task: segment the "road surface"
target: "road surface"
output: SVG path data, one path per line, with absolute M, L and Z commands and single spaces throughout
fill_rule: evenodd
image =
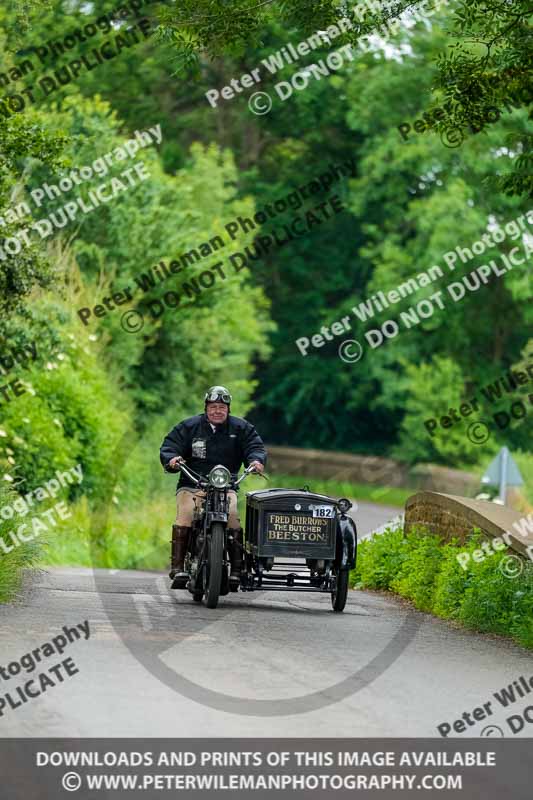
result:
M 456 629 L 446 622 L 413 611 L 397 599 L 373 593 L 352 591 L 344 615 L 333 614 L 328 595 L 275 593 L 227 595 L 215 611 L 194 603 L 187 592 L 168 592 L 168 580 L 161 573 L 53 568 L 27 578 L 24 592 L 14 605 L 0 607 L 0 665 L 7 665 L 60 634 L 63 626 L 73 627 L 87 619 L 91 635 L 68 644 L 62 656 L 47 657 L 35 672 L 0 681 L 1 695 L 62 659 L 71 658 L 80 671 L 15 709 L 4 707 L 0 722 L 0 736 L 96 737 L 101 736 L 153 737 L 256 736 L 406 737 L 439 736 L 437 726 L 455 720 L 492 700 L 491 715 L 467 728 L 462 737 L 494 734 L 494 724 L 511 737 L 506 718 L 533 704 L 533 692 L 504 710 L 492 695 L 520 677 L 533 677 L 532 655 L 508 642 Z M 398 510 L 359 507 L 358 518 L 362 534 L 396 514 Z M 527 723 L 518 735 L 533 736 L 533 724 Z

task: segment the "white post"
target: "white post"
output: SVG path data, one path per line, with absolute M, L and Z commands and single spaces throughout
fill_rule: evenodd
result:
M 501 463 L 500 475 L 499 498 L 503 504 L 505 504 L 506 498 L 507 473 L 508 469 L 508 454 L 509 452 L 507 447 L 503 447 L 501 452 L 502 456 Z

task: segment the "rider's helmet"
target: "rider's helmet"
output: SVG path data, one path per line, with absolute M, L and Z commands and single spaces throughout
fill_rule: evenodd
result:
M 227 388 L 223 386 L 211 386 L 205 395 L 205 405 L 209 402 L 222 402 L 229 406 L 231 402 L 232 397 Z

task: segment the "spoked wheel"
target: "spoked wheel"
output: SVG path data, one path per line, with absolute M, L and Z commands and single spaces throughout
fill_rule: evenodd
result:
M 199 569 L 194 582 L 194 590 L 192 593 L 193 600 L 198 603 L 202 601 L 204 595 L 205 589 L 205 575 L 206 567 L 204 566 Z
M 204 592 L 200 590 L 201 591 L 195 591 L 192 596 L 194 601 L 198 603 L 200 603 L 201 602 L 203 598 Z
M 342 612 L 345 607 L 347 599 L 349 579 L 349 570 L 345 568 L 341 568 L 336 575 L 335 588 L 331 593 L 332 607 L 335 612 Z
M 222 579 L 222 573 L 224 566 L 224 526 L 220 523 L 213 523 L 210 536 L 207 571 L 206 602 L 207 608 L 216 608 L 220 594 Z
M 202 601 L 205 591 L 205 565 L 202 565 L 197 568 L 196 573 L 192 580 L 191 578 L 192 586 L 188 585 L 187 587 L 191 593 L 193 600 L 197 603 Z

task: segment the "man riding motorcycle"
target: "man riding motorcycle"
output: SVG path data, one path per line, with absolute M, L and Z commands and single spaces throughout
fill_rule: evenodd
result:
M 194 471 L 206 474 L 217 464 L 225 466 L 233 475 L 237 474 L 242 464 L 254 467 L 257 472 L 262 473 L 266 462 L 266 449 L 254 426 L 245 419 L 230 415 L 231 394 L 224 386 L 213 386 L 205 394 L 205 412 L 181 421 L 165 438 L 160 449 L 160 460 L 166 472 L 175 472 L 180 463 L 185 463 Z M 200 505 L 206 494 L 195 487 L 191 480 L 182 472 L 177 487 L 177 512 L 176 521 L 172 528 L 171 568 L 170 577 L 185 580 L 189 577 L 184 568 L 184 562 L 192 531 L 192 522 L 196 503 Z M 237 492 L 228 491 L 229 507 L 228 532 L 234 536 L 230 554 L 230 584 L 239 585 L 242 565 L 243 532 L 237 510 Z

